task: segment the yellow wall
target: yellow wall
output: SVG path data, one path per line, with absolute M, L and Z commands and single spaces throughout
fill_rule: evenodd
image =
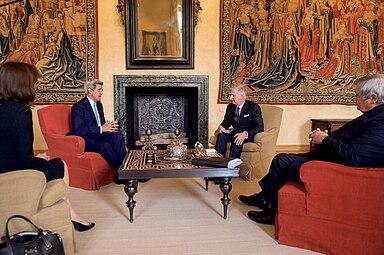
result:
M 113 75 L 203 75 L 209 75 L 209 134 L 212 134 L 222 120 L 226 106 L 222 104 L 217 104 L 219 79 L 219 28 L 220 0 L 200 0 L 203 10 L 199 14 L 198 23 L 195 29 L 195 68 L 192 70 L 125 70 L 125 35 L 124 28 L 117 13 L 117 0 L 98 0 L 99 67 L 99 78 L 104 81 L 104 89 L 103 102 L 107 119 L 113 119 L 114 112 L 113 107 Z M 281 129 L 277 143 L 279 145 L 308 145 L 307 135 L 310 130 L 310 118 L 354 118 L 360 114 L 354 106 L 330 105 L 281 105 L 284 111 Z M 36 115 L 37 106 L 34 110 L 35 150 L 43 150 L 47 148 L 40 131 Z

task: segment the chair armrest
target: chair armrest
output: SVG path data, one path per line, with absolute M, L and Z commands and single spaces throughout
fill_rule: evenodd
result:
M 79 136 L 72 136 L 49 134 L 44 134 L 45 139 L 49 149 L 51 155 L 56 155 L 67 154 L 75 156 L 80 156 L 84 154 L 85 146 L 85 142 L 83 138 Z
M 213 136 L 210 137 L 209 141 L 214 147 L 216 144 L 217 140 L 218 130 L 216 129 Z
M 355 223 L 362 226 L 380 225 L 384 230 L 384 218 L 379 214 L 384 211 L 384 203 L 381 202 L 384 195 L 384 168 L 363 168 L 351 167 L 329 162 L 319 161 L 310 161 L 302 165 L 300 171 L 300 175 L 305 187 L 307 204 L 307 214 L 311 216 L 329 219 L 348 224 Z
M 273 154 L 275 154 L 276 150 L 276 144 L 278 133 L 279 132 L 278 128 L 271 128 L 271 129 L 258 133 L 254 136 L 254 143 L 255 143 L 262 149 L 271 149 L 271 153 Z M 267 145 L 270 143 L 270 146 Z M 273 149 L 273 153 L 272 152 Z
M 62 179 L 57 179 L 51 181 L 46 184 L 46 187 L 41 197 L 39 204 L 39 208 L 43 208 L 48 207 L 56 203 L 68 195 L 69 191 L 68 187 Z

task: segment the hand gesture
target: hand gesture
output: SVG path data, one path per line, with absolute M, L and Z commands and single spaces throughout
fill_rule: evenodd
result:
M 243 143 L 247 136 L 247 132 L 245 130 L 244 132 L 238 133 L 234 135 L 235 139 L 234 142 L 236 145 L 240 145 L 243 144 Z
M 326 130 L 322 131 L 318 128 L 309 133 L 309 140 L 313 145 L 317 144 L 321 144 L 324 138 L 328 136 L 328 130 Z
M 223 127 L 220 125 L 217 130 L 218 130 L 218 133 L 227 133 L 227 130 Z
M 117 132 L 117 129 L 118 125 L 116 121 L 112 121 L 108 120 L 103 124 L 102 129 L 102 131 L 105 132 L 113 133 Z
M 35 156 L 38 158 L 42 158 L 48 161 L 49 159 L 49 157 L 46 153 L 46 152 L 42 153 L 39 153 Z

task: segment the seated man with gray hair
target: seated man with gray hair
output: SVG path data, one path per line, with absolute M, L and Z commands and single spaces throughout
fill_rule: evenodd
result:
M 227 106 L 224 118 L 217 130 L 218 131 L 216 146 L 216 151 L 225 156 L 227 148 L 227 143 L 231 142 L 230 153 L 229 157 L 236 158 L 240 158 L 244 142 L 245 143 L 253 141 L 255 135 L 260 132 L 264 131 L 264 127 L 260 105 L 246 99 L 246 90 L 244 86 L 235 86 L 230 89 L 230 97 L 231 103 Z M 231 127 L 234 129 L 229 129 Z
M 115 121 L 105 120 L 103 106 L 100 101 L 103 94 L 103 82 L 96 79 L 95 80 L 87 81 L 84 86 L 86 96 L 72 106 L 72 130 L 70 134 L 81 136 L 85 141 L 85 151 L 90 152 L 99 152 L 109 164 L 118 169 L 125 157 L 127 152 L 126 151 L 125 141 L 123 135 L 117 132 L 117 124 Z
M 357 109 L 363 114 L 336 130 L 330 133 L 326 130 L 315 129 L 309 133 L 309 141 L 316 146 L 315 150 L 304 154 L 279 154 L 275 156 L 270 166 L 269 172 L 259 182 L 262 191 L 249 196 L 241 195 L 238 197 L 244 204 L 262 209 L 262 211 L 248 211 L 248 217 L 255 222 L 267 224 L 274 224 L 278 206 L 278 190 L 285 184 L 290 181 L 301 183 L 300 168 L 306 162 L 312 160 L 319 160 L 341 164 L 354 167 L 384 167 L 384 74 L 376 74 L 359 78 L 354 82 L 355 90 L 355 97 Z

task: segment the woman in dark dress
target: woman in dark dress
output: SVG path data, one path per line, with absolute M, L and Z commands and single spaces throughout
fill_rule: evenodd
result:
M 62 178 L 67 185 L 69 183 L 67 167 L 64 161 L 59 158 L 49 160 L 39 157 L 35 157 L 33 153 L 33 134 L 32 113 L 29 105 L 35 100 L 35 91 L 34 86 L 38 76 L 38 70 L 32 65 L 20 62 L 7 62 L 0 66 L 0 168 L 0 173 L 24 169 L 34 169 L 42 172 L 45 174 L 47 182 L 55 179 Z M 95 224 L 86 221 L 80 218 L 71 206 L 71 218 L 76 230 L 81 231 L 85 231 L 91 229 Z M 68 199 L 65 200 L 69 203 Z

